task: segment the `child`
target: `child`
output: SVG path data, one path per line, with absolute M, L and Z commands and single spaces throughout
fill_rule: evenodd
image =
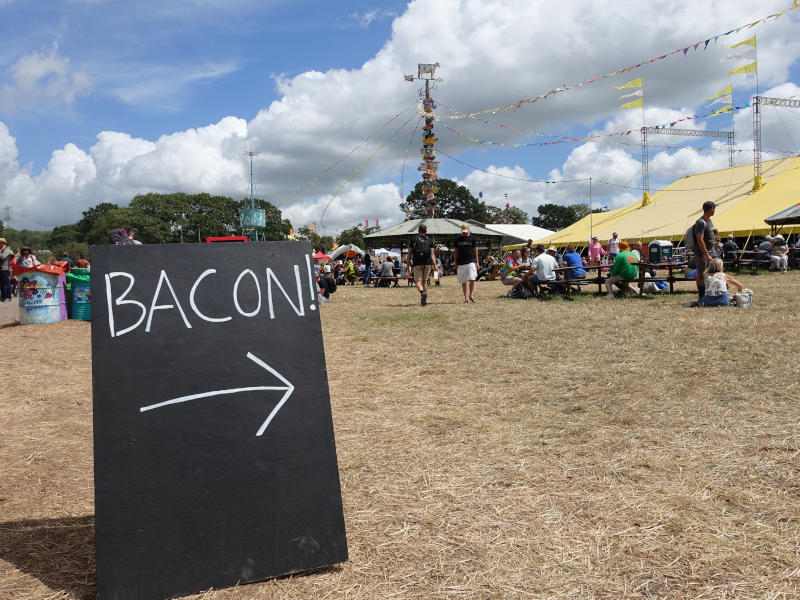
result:
M 724 265 L 722 259 L 718 258 L 713 258 L 709 263 L 708 267 L 705 272 L 705 295 L 699 300 L 699 306 L 703 307 L 710 306 L 730 306 L 730 299 L 728 293 L 728 283 L 734 285 L 740 293 L 744 288 L 740 283 L 730 276 L 723 272 Z

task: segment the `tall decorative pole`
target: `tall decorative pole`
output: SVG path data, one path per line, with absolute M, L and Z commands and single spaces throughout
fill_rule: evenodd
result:
M 437 139 L 433 131 L 436 105 L 430 94 L 431 82 L 440 81 L 435 76 L 435 69 L 440 66 L 438 62 L 431 64 L 418 64 L 418 73 L 416 77 L 406 74 L 405 79 L 412 82 L 416 79 L 424 80 L 425 84 L 424 93 L 422 97 L 422 115 L 425 122 L 423 126 L 423 144 L 421 149 L 422 161 L 418 167 L 422 178 L 422 189 L 426 202 L 426 215 L 433 219 L 437 208 L 436 201 L 436 194 L 439 190 L 438 185 L 438 171 L 439 163 L 436 159 L 435 150 L 435 143 Z

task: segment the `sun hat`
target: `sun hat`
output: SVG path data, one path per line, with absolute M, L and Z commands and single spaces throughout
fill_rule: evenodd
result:
M 552 245 L 547 248 L 548 253 L 549 252 L 557 252 L 557 248 L 553 245 Z
M 783 241 L 784 240 L 784 236 L 783 238 L 782 234 L 777 234 L 774 239 L 778 239 Z

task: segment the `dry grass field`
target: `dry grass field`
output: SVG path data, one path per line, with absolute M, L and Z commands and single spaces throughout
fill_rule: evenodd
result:
M 428 307 L 420 307 L 414 288 L 386 289 L 341 288 L 321 311 L 351 560 L 330 569 L 197 595 L 205 600 L 285 599 L 692 598 L 800 598 L 800 405 L 798 341 L 800 272 L 741 277 L 757 298 L 751 309 L 683 309 L 692 284 L 678 286 L 688 293 L 609 300 L 588 293 L 574 300 L 505 300 L 500 282 L 479 282 L 476 304 L 463 304 L 453 276 L 431 291 Z M 89 324 L 71 321 L 49 326 L 11 326 L 0 329 L 4 357 L 0 430 L 0 598 L 20 600 L 94 597 L 90 359 Z

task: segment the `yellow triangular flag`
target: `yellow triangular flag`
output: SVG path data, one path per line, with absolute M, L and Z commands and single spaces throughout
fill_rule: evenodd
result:
M 643 106 L 643 98 L 638 98 L 638 99 L 621 105 L 620 108 L 642 108 Z
M 642 77 L 638 78 L 620 86 L 615 86 L 617 90 L 618 89 L 637 87 L 642 87 Z
M 728 75 L 737 74 L 753 73 L 757 73 L 757 61 L 749 64 L 739 67 L 730 71 Z
M 753 37 L 733 45 L 727 46 L 730 48 L 735 48 L 742 45 L 750 45 L 748 46 L 756 47 L 756 36 L 753 36 Z
M 724 113 L 731 112 L 732 108 L 732 104 L 721 108 L 715 111 L 708 116 L 711 117 Z
M 733 94 L 732 93 L 732 84 L 731 84 L 717 93 L 707 98 L 707 100 L 711 100 L 723 95 Z

